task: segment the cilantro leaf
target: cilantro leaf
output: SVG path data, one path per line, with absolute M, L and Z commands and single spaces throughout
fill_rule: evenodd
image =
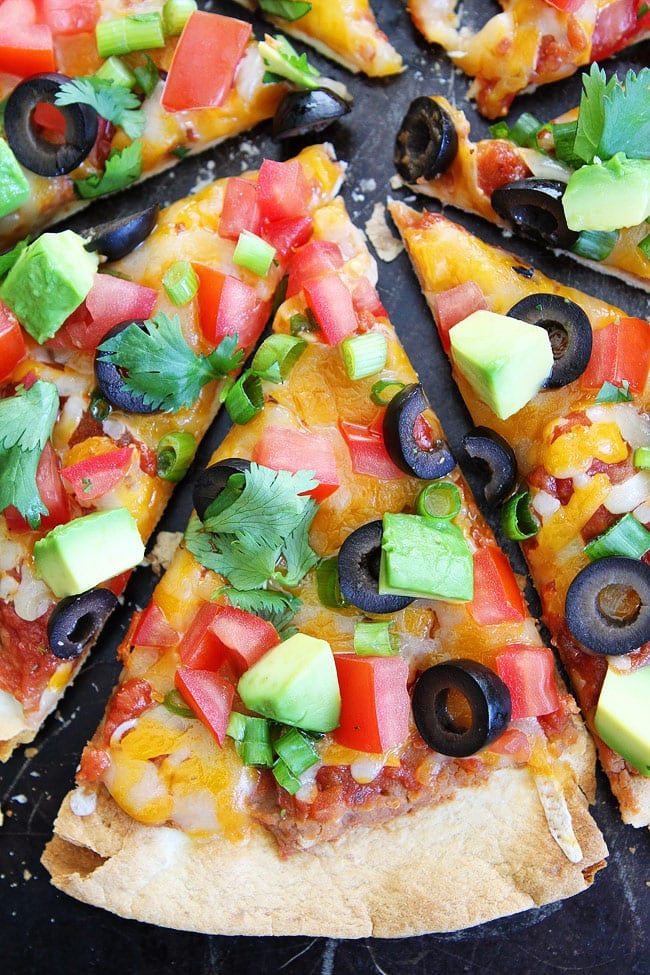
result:
M 30 237 L 29 236 L 19 241 L 14 247 L 0 255 L 0 278 L 6 276 L 30 242 Z
M 286 573 L 277 572 L 273 575 L 277 582 L 290 588 L 296 586 L 312 567 L 320 560 L 309 544 L 308 528 L 316 512 L 316 504 L 312 499 L 305 508 L 302 520 L 288 536 L 285 542 L 283 550 L 283 556 L 286 563 Z
M 599 403 L 616 403 L 632 401 L 633 397 L 629 390 L 629 381 L 623 380 L 620 386 L 614 383 L 607 381 L 604 382 L 597 395 L 595 401 Z
M 142 170 L 142 143 L 137 139 L 122 150 L 113 150 L 108 157 L 102 174 L 93 174 L 86 179 L 81 180 L 77 179 L 73 180 L 76 191 L 82 199 L 93 199 L 97 197 L 122 190 L 140 178 Z
M 161 313 L 141 326 L 132 323 L 119 333 L 104 341 L 99 347 L 99 361 L 111 363 L 125 372 L 124 384 L 133 394 L 142 398 L 145 405 L 156 410 L 175 412 L 194 403 L 200 394 L 202 387 L 212 380 L 221 378 L 241 364 L 244 352 L 236 351 L 237 336 L 226 336 L 215 350 L 207 356 L 196 354 L 183 338 L 179 316 L 170 317 Z
M 283 591 L 270 589 L 239 590 L 225 586 L 219 593 L 227 598 L 230 604 L 268 621 L 281 633 L 293 617 L 301 605 L 301 601 L 298 597 Z
M 91 76 L 76 78 L 62 83 L 55 98 L 55 105 L 62 106 L 73 104 L 87 104 L 95 110 L 98 115 L 117 126 L 121 127 L 129 138 L 136 139 L 142 135 L 145 127 L 145 115 L 140 106 L 140 100 L 130 89 L 111 80 Z
M 597 64 L 592 64 L 590 72 L 583 75 L 583 92 L 580 103 L 574 151 L 584 162 L 591 163 L 595 157 L 605 161 L 622 151 L 630 158 L 648 158 L 650 154 L 650 68 L 643 68 L 637 75 L 631 70 L 627 72 L 624 84 L 614 75 L 608 81 L 604 70 L 600 69 Z
M 14 396 L 0 400 L 0 494 L 0 511 L 11 505 L 15 506 L 32 528 L 38 528 L 42 515 L 48 515 L 48 510 L 41 500 L 36 483 L 36 472 L 42 451 L 51 434 L 59 406 L 59 395 L 54 383 L 38 380 L 28 389 L 20 385 Z
M 284 19 L 290 21 L 294 21 L 299 19 L 309 12 L 312 8 L 311 3 L 300 0 L 259 0 L 260 7 L 266 14 Z

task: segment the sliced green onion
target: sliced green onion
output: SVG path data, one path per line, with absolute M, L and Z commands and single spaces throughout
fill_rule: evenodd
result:
M 180 35 L 187 21 L 193 12 L 197 10 L 197 3 L 193 0 L 166 0 L 163 6 L 162 14 L 164 29 L 167 36 L 175 36 Z
M 349 336 L 342 341 L 340 345 L 341 353 L 348 377 L 352 380 L 360 379 L 375 374 L 383 369 L 386 363 L 388 347 L 386 337 L 381 331 L 370 331 L 362 334 Z
M 633 456 L 633 464 L 636 469 L 650 469 L 650 447 L 643 446 L 635 449 Z
M 4 277 L 14 265 L 22 253 L 27 247 L 30 241 L 29 236 L 18 242 L 12 249 L 0 255 L 0 279 Z
M 319 757 L 311 740 L 297 728 L 290 728 L 275 741 L 274 747 L 277 754 L 287 768 L 294 776 L 298 777 L 305 771 L 319 761 Z
M 303 314 L 297 313 L 291 316 L 289 322 L 291 335 L 296 336 L 302 333 L 307 333 L 319 331 L 320 327 L 309 309 Z
M 573 168 L 578 168 L 584 164 L 584 160 L 576 155 L 574 148 L 575 140 L 577 129 L 577 121 L 569 121 L 571 122 L 553 123 L 550 125 L 556 158 L 566 163 Z
M 274 259 L 276 251 L 274 247 L 252 232 L 243 230 L 239 235 L 233 255 L 234 263 L 261 277 L 267 277 Z
M 153 92 L 160 79 L 158 69 L 154 61 L 146 53 L 144 56 L 144 64 L 134 67 L 133 71 L 138 85 L 146 97 L 149 97 Z
M 224 402 L 227 411 L 232 421 L 242 425 L 247 423 L 262 410 L 264 401 L 261 378 L 248 369 L 231 386 Z
M 250 368 L 263 379 L 277 383 L 284 381 L 294 365 L 307 346 L 307 342 L 303 339 L 283 333 L 277 333 L 267 337 L 262 343 L 254 355 Z
M 388 620 L 379 622 L 358 622 L 355 626 L 353 640 L 354 650 L 357 655 L 364 656 L 392 656 L 398 653 L 399 649 L 391 633 L 391 624 Z
M 490 135 L 495 139 L 510 139 L 510 126 L 503 120 L 499 120 L 499 121 L 489 126 Z
M 259 5 L 260 9 L 271 16 L 275 16 L 288 21 L 294 21 L 302 17 L 310 11 L 312 7 L 311 3 L 305 2 L 302 0 L 259 0 Z
M 266 767 L 271 767 L 273 763 L 273 752 L 272 748 L 269 721 L 264 718 L 246 715 L 233 711 L 230 715 L 226 730 L 226 734 L 235 740 L 237 751 L 245 765 L 252 765 Z
M 462 502 L 460 490 L 455 484 L 445 481 L 439 481 L 427 485 L 421 490 L 416 500 L 416 510 L 419 515 L 439 519 L 453 519 L 460 511 Z
M 176 715 L 195 719 L 196 715 L 192 709 L 188 707 L 178 690 L 174 688 L 167 693 L 164 698 L 163 703 L 167 710 Z
M 186 475 L 195 453 L 197 444 L 196 439 L 190 432 L 178 431 L 163 436 L 157 446 L 157 475 L 163 479 L 173 482 L 178 482 Z
M 238 711 L 231 711 L 226 729 L 226 735 L 234 739 L 235 741 L 240 742 L 244 739 L 246 727 L 246 722 L 247 716 Z
M 510 139 L 518 145 L 523 147 L 528 146 L 536 147 L 536 137 L 542 125 L 538 119 L 530 113 L 524 111 L 515 122 L 510 131 Z
M 611 231 L 602 231 L 584 230 L 580 232 L 578 239 L 571 249 L 572 252 L 583 258 L 595 261 L 603 261 L 609 256 L 619 239 L 619 231 L 615 230 Z
M 131 15 L 98 22 L 96 26 L 96 41 L 99 54 L 103 58 L 107 58 L 113 55 L 121 55 L 130 53 L 134 51 L 165 47 L 165 38 L 161 14 L 156 12 L 137 15 Z
M 379 380 L 373 384 L 370 395 L 371 400 L 375 405 L 382 406 L 386 406 L 399 391 L 405 387 L 405 384 L 396 380 Z
M 344 608 L 349 605 L 341 593 L 339 582 L 338 563 L 338 556 L 332 556 L 321 560 L 316 569 L 316 583 L 318 596 L 322 605 L 329 608 Z
M 101 80 L 108 81 L 126 88 L 131 89 L 136 85 L 136 77 L 132 70 L 119 58 L 115 56 L 110 56 L 95 73 L 94 77 Z
M 533 537 L 539 530 L 539 525 L 531 510 L 530 501 L 530 494 L 527 490 L 517 494 L 508 500 L 503 506 L 501 516 L 502 526 L 504 533 L 508 539 L 518 541 Z
M 289 794 L 294 795 L 300 789 L 301 785 L 300 779 L 295 775 L 291 771 L 282 758 L 277 758 L 272 767 L 273 774 L 280 786 L 284 788 Z
M 111 404 L 104 397 L 100 389 L 96 389 L 92 392 L 89 408 L 90 415 L 96 421 L 101 422 L 109 416 L 112 410 Z
M 650 533 L 633 514 L 627 513 L 608 529 L 585 545 L 584 551 L 592 561 L 611 556 L 622 556 L 639 559 L 650 549 Z
M 650 259 L 650 234 L 649 234 L 641 240 L 637 245 L 638 249 L 641 251 L 645 258 Z
M 170 301 L 176 306 L 182 306 L 188 303 L 198 292 L 199 283 L 198 278 L 191 264 L 184 260 L 178 260 L 168 268 L 163 277 L 163 286 Z

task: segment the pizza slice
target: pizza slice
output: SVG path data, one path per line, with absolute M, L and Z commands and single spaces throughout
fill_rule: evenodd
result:
M 440 45 L 449 55 L 455 65 L 471 78 L 470 97 L 475 98 L 479 113 L 491 119 L 506 115 L 516 95 L 570 76 L 581 67 L 603 59 L 647 37 L 650 29 L 650 15 L 644 0 L 500 0 L 501 12 L 486 19 L 478 14 L 480 26 L 476 29 L 460 26 L 456 0 L 407 0 L 407 5 L 415 26 L 430 43 Z
M 349 111 L 346 88 L 320 76 L 317 70 L 288 50 L 273 51 L 273 78 L 266 80 L 267 66 L 249 23 L 190 5 L 146 0 L 86 0 L 67 6 L 43 0 L 5 0 L 0 6 L 0 97 L 4 111 L 0 135 L 0 250 L 89 204 L 93 200 L 125 188 L 177 164 L 185 155 L 201 152 L 266 120 L 282 109 L 285 96 L 295 96 L 303 81 L 311 88 L 322 85 L 331 104 L 321 110 L 334 117 Z
M 395 165 L 401 177 L 411 189 L 480 216 L 508 230 L 550 248 L 563 251 L 580 262 L 650 291 L 650 235 L 647 220 L 650 215 L 650 135 L 646 121 L 650 108 L 650 68 L 627 72 L 626 77 L 607 76 L 594 64 L 583 78 L 584 91 L 579 106 L 550 122 L 541 122 L 529 113 L 522 114 L 510 127 L 504 120 L 491 127 L 491 137 L 472 141 L 468 118 L 441 96 L 415 98 L 406 113 L 395 142 Z
M 400 232 L 451 361 L 459 390 L 479 431 L 501 439 L 514 454 L 510 489 L 514 492 L 502 509 L 505 531 L 519 540 L 542 604 L 543 619 L 558 650 L 583 713 L 597 743 L 601 761 L 625 821 L 639 827 L 650 824 L 650 737 L 648 699 L 650 631 L 648 627 L 650 524 L 650 482 L 647 468 L 650 343 L 649 322 L 548 278 L 513 255 L 490 246 L 442 216 L 392 202 L 389 211 Z M 547 331 L 554 349 L 552 371 L 525 354 L 525 335 Z M 467 449 L 486 459 L 485 448 L 473 444 Z M 463 347 L 464 330 L 474 348 Z M 507 377 L 505 390 L 497 373 Z
M 258 172 L 221 180 L 157 214 L 156 207 L 110 230 L 92 243 L 103 253 L 129 242 L 134 249 L 120 259 L 98 265 L 98 256 L 72 230 L 45 234 L 21 250 L 11 269 L 4 267 L 0 291 L 0 755 L 5 760 L 16 745 L 31 740 L 76 673 L 120 595 L 176 484 L 184 475 L 231 382 L 264 329 L 291 245 L 310 236 L 313 210 L 337 191 L 344 168 L 320 147 L 285 163 L 269 162 Z
M 284 33 L 314 48 L 326 56 L 340 63 L 350 71 L 363 73 L 370 77 L 384 77 L 400 73 L 403 69 L 402 56 L 394 49 L 385 33 L 379 29 L 375 16 L 368 0 L 355 0 L 351 3 L 327 0 L 235 0 L 251 11 L 259 12 Z
M 313 235 L 289 259 L 285 299 L 242 381 L 236 422 L 194 485 L 194 512 L 170 566 L 119 648 L 124 669 L 97 733 L 83 752 L 75 790 L 65 799 L 44 859 L 56 885 L 80 900 L 160 925 L 223 934 L 393 937 L 461 928 L 577 893 L 588 886 L 607 852 L 586 805 L 594 790 L 594 749 L 527 609 L 519 583 L 470 493 L 376 290 L 377 270 L 361 232 L 351 222 L 340 197 L 313 212 Z

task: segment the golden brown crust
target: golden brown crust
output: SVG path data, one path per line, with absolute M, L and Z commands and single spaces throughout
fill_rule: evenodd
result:
M 496 771 L 486 785 L 459 793 L 454 800 L 397 819 L 381 828 L 353 830 L 337 841 L 281 861 L 271 838 L 259 827 L 245 844 L 234 845 L 226 841 L 197 842 L 175 829 L 138 825 L 122 813 L 105 791 L 100 794 L 96 811 L 83 819 L 73 813 L 66 798 L 55 824 L 55 835 L 42 857 L 56 887 L 79 899 L 126 917 L 180 929 L 232 935 L 304 935 L 338 937 L 401 937 L 464 928 L 577 894 L 588 887 L 607 854 L 605 843 L 589 814 L 583 793 L 574 785 L 566 798 L 584 859 L 573 865 L 551 837 L 529 770 L 505 769 Z

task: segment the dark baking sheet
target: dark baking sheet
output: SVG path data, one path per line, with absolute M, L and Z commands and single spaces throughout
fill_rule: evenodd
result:
M 108 630 L 67 695 L 31 747 L 19 750 L 0 771 L 0 804 L 5 817 L 0 833 L 0 957 L 3 971 L 15 975 L 67 975 L 71 972 L 206 973 L 309 975 L 353 972 L 419 975 L 486 972 L 517 975 L 590 972 L 611 975 L 648 975 L 650 971 L 650 835 L 620 824 L 615 803 L 601 775 L 594 813 L 610 849 L 609 863 L 590 890 L 567 901 L 452 934 L 395 940 L 347 941 L 306 937 L 230 938 L 171 931 L 123 919 L 82 904 L 53 889 L 39 860 L 60 803 L 71 785 L 81 748 L 94 731 L 119 670 L 114 652 L 134 607 L 142 607 L 157 580 L 150 570 L 138 569 Z M 353 113 L 324 134 L 350 166 L 342 193 L 354 221 L 364 227 L 376 203 L 385 203 L 388 195 L 409 199 L 406 192 L 391 189 L 393 139 L 410 100 L 418 94 L 441 93 L 465 106 L 479 135 L 488 131 L 466 100 L 467 82 L 439 52 L 432 51 L 417 35 L 400 0 L 372 3 L 380 23 L 404 56 L 407 69 L 397 78 L 375 81 L 352 76 L 310 51 L 309 58 L 327 74 L 345 81 L 355 98 Z M 469 419 L 453 385 L 426 308 L 404 253 L 391 263 L 379 262 L 379 292 L 462 464 L 461 440 Z M 199 180 L 257 167 L 264 156 L 283 159 L 300 146 L 274 142 L 267 123 L 253 132 L 223 144 L 211 153 L 185 160 L 177 169 L 133 192 L 103 202 L 70 224 L 77 229 L 138 207 L 145 200 L 158 199 L 164 204 L 191 191 Z M 533 251 L 520 241 L 510 240 L 509 247 L 551 275 L 611 300 L 633 313 L 648 316 L 648 296 L 559 258 Z M 527 109 L 544 119 L 574 103 L 580 92 L 577 77 L 517 100 L 512 117 Z M 180 486 L 160 528 L 180 531 L 189 513 L 191 472 L 185 484 Z M 193 470 L 200 470 L 228 428 L 227 417 L 220 418 L 202 445 Z M 449 213 L 493 243 L 504 243 L 499 233 L 479 221 Z M 483 18 L 497 7 L 470 0 L 464 4 L 468 17 Z M 625 55 L 625 63 L 650 64 L 647 44 Z M 234 3 L 202 4 L 245 18 Z M 518 571 L 525 569 L 518 552 L 508 548 Z M 254 19 L 255 33 L 261 39 L 265 27 Z M 467 470 L 478 494 L 481 487 Z

